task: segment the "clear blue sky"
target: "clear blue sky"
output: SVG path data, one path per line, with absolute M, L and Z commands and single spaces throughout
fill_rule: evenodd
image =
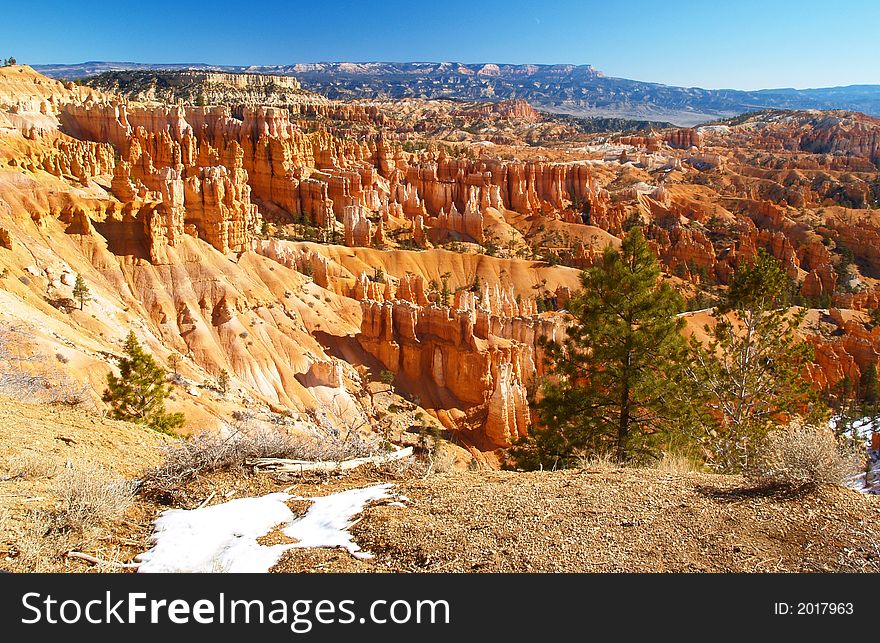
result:
M 280 64 L 327 61 L 434 61 L 591 64 L 608 75 L 675 85 L 721 88 L 811 87 L 853 84 L 880 84 L 880 3 L 876 0 L 753 0 L 686 2 L 675 0 L 583 0 L 537 2 L 503 1 L 420 0 L 377 2 L 296 2 L 212 0 L 208 2 L 148 0 L 138 2 L 93 0 L 89 2 L 17 0 L 4 3 L 0 28 L 0 56 L 14 55 L 21 62 L 35 64 L 105 60 L 161 63 L 202 62 L 217 64 Z

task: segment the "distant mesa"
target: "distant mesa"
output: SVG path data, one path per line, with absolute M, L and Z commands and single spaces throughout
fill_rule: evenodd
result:
M 330 99 L 393 99 L 410 98 L 499 101 L 522 98 L 541 111 L 584 117 L 620 118 L 647 121 L 667 121 L 679 126 L 691 126 L 764 109 L 840 109 L 880 116 L 880 84 L 798 90 L 789 88 L 748 91 L 678 87 L 606 76 L 590 65 L 556 64 L 552 65 L 442 62 L 333 62 L 262 66 L 224 66 L 195 63 L 152 64 L 92 61 L 78 64 L 39 65 L 34 68 L 52 78 L 75 79 L 107 72 L 197 70 L 232 73 L 258 73 L 297 77 L 304 89 L 316 92 Z

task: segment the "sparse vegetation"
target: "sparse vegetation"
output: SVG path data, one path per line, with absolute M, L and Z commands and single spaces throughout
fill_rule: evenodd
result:
M 91 294 L 82 276 L 78 274 L 76 277 L 74 286 L 72 292 L 73 298 L 79 302 L 79 309 L 83 310 L 85 303 L 92 299 Z
M 176 379 L 179 375 L 179 371 L 182 361 L 181 357 L 176 353 L 171 353 L 168 358 L 168 365 L 171 367 L 173 375 L 174 375 Z
M 141 489 L 142 493 L 161 502 L 170 502 L 196 477 L 218 471 L 244 467 L 249 460 L 260 458 L 288 458 L 312 461 L 336 461 L 378 454 L 384 449 L 378 437 L 365 435 L 354 429 L 345 432 L 318 436 L 290 433 L 285 428 L 251 427 L 246 422 L 227 436 L 216 432 L 203 432 L 185 439 L 180 439 L 164 447 L 165 462 L 145 473 Z
M 864 455 L 858 448 L 836 439 L 833 432 L 827 428 L 811 425 L 793 424 L 788 427 L 770 432 L 761 446 L 752 462 L 745 472 L 748 477 L 763 486 L 787 487 L 792 489 L 811 490 L 825 484 L 843 485 L 857 474 Z
M 94 465 L 83 463 L 67 467 L 55 478 L 53 491 L 60 501 L 54 509 L 31 509 L 25 517 L 24 530 L 18 534 L 15 543 L 17 556 L 14 563 L 17 570 L 29 572 L 57 571 L 60 559 L 69 551 L 94 548 L 121 521 L 133 500 L 135 485 Z
M 156 362 L 153 357 L 142 348 L 133 332 L 129 332 L 124 345 L 125 356 L 119 360 L 119 377 L 111 373 L 107 375 L 108 386 L 103 395 L 103 400 L 111 405 L 111 416 L 118 419 L 144 424 L 158 431 L 171 434 L 184 423 L 185 419 L 182 413 L 166 413 L 164 403 L 172 388 L 166 384 L 166 373 Z
M 680 332 L 684 323 L 677 315 L 684 303 L 666 282 L 661 282 L 659 266 L 639 228 L 634 228 L 624 241 L 620 252 L 607 247 L 600 263 L 582 274 L 583 293 L 569 302 L 568 308 L 576 320 L 563 343 L 545 342 L 551 378 L 544 382 L 542 400 L 535 406 L 541 424 L 510 450 L 517 466 L 524 468 L 553 468 L 573 466 L 584 457 L 612 453 L 620 463 L 650 459 L 654 451 L 653 443 L 664 434 L 677 431 L 683 406 L 676 403 L 676 390 L 683 386 L 682 367 L 688 354 Z
M 216 384 L 217 388 L 221 394 L 224 397 L 228 394 L 230 386 L 230 377 L 228 372 L 223 368 L 218 376 Z
M 719 471 L 738 472 L 748 468 L 768 432 L 790 415 L 802 412 L 817 418 L 824 410 L 803 374 L 813 355 L 812 347 L 797 336 L 797 329 L 806 314 L 805 308 L 789 314 L 786 291 L 786 274 L 777 260 L 761 250 L 752 263 L 740 267 L 731 284 L 728 301 L 720 311 L 729 313 L 727 317 L 719 316 L 714 328 L 705 328 L 711 339 L 706 347 L 692 339 L 693 363 L 687 369 L 689 377 L 710 412 L 702 416 L 707 424 L 706 442 L 712 466 Z
M 9 474 L 2 479 L 13 479 L 17 478 L 28 479 L 50 478 L 57 474 L 58 469 L 54 462 L 46 458 L 43 454 L 32 451 L 23 451 L 9 459 L 5 466 Z
M 391 390 L 395 381 L 396 377 L 395 373 L 387 369 L 383 370 L 379 373 L 379 381 L 389 387 L 389 390 Z

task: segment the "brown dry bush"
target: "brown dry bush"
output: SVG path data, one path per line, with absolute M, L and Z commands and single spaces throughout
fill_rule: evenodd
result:
M 295 434 L 281 428 L 243 426 L 225 435 L 218 432 L 203 432 L 163 446 L 165 458 L 162 464 L 148 471 L 142 480 L 140 490 L 145 496 L 168 503 L 191 481 L 200 475 L 218 471 L 244 467 L 249 460 L 260 458 L 287 458 L 311 461 L 340 461 L 352 458 L 374 455 L 383 451 L 383 442 L 377 437 L 367 436 L 353 430 L 343 435 L 334 433 L 322 436 Z
M 56 475 L 58 471 L 58 467 L 56 463 L 47 459 L 44 455 L 30 451 L 24 451 L 12 456 L 5 464 L 5 468 L 9 473 L 8 479 L 19 478 L 29 480 L 44 478 L 50 478 Z
M 832 432 L 826 428 L 793 423 L 790 427 L 771 432 L 757 455 L 756 461 L 745 471 L 747 477 L 761 486 L 810 490 L 828 484 L 843 485 L 858 472 L 861 459 L 857 448 L 839 442 Z
M 135 487 L 132 482 L 110 474 L 100 469 L 70 468 L 63 470 L 56 482 L 58 494 L 63 503 L 60 512 L 65 518 L 67 528 L 85 533 L 94 529 L 99 529 L 120 520 L 132 503 Z
M 55 492 L 59 499 L 58 506 L 53 509 L 35 509 L 25 513 L 24 528 L 13 536 L 17 553 L 13 564 L 18 571 L 33 572 L 48 572 L 59 571 L 64 555 L 70 550 L 87 550 L 95 547 L 113 525 L 121 520 L 133 500 L 134 484 L 98 468 L 68 467 L 56 479 Z

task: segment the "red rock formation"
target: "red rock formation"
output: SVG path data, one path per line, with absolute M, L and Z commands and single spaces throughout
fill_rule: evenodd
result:
M 370 246 L 373 235 L 373 228 L 372 224 L 368 218 L 366 210 L 360 206 L 349 206 L 345 208 L 343 213 L 345 245 L 350 247 L 361 246 Z
M 832 296 L 834 292 L 838 277 L 837 273 L 829 263 L 809 272 L 806 276 L 800 290 L 801 295 L 808 298 L 817 298 L 824 295 Z
M 450 115 L 469 118 L 502 118 L 510 120 L 517 120 L 528 123 L 539 123 L 542 119 L 542 115 L 525 100 L 521 99 L 514 99 L 495 103 L 483 104 L 477 107 L 452 111 Z
M 437 217 L 429 219 L 429 223 L 434 227 L 464 235 L 479 243 L 483 242 L 483 214 L 478 204 L 474 193 L 465 206 L 464 212 L 460 213 L 453 202 L 449 212 L 445 213 L 442 209 Z
M 538 339 L 541 335 L 556 337 L 562 332 L 561 319 L 540 320 L 534 317 L 535 303 L 516 301 L 510 291 L 484 284 L 478 303 L 476 293 L 458 291 L 452 309 L 428 304 L 423 279 L 408 275 L 401 281 L 394 301 L 387 301 L 388 289 L 371 297 L 369 283 L 357 288 L 362 299 L 362 325 L 358 340 L 362 347 L 380 360 L 387 369 L 404 375 L 407 382 L 429 382 L 431 388 L 448 391 L 460 404 L 482 408 L 481 430 L 483 438 L 496 447 L 505 447 L 527 432 L 530 421 L 527 399 L 527 388 L 543 370 L 543 361 Z
M 677 226 L 668 231 L 656 226 L 650 226 L 646 231 L 646 236 L 657 244 L 657 252 L 661 260 L 668 266 L 670 271 L 679 272 L 676 268 L 681 265 L 685 273 L 690 274 L 692 266 L 704 269 L 709 276 L 715 276 L 716 256 L 714 248 L 709 240 L 701 231 Z
M 254 251 L 262 255 L 270 258 L 285 266 L 290 267 L 305 275 L 312 276 L 315 284 L 323 288 L 331 289 L 330 279 L 331 275 L 330 261 L 322 255 L 307 249 L 300 248 L 289 242 L 275 239 L 265 240 L 251 240 L 251 246 Z
M 686 149 L 692 147 L 700 147 L 702 143 L 702 138 L 700 134 L 696 129 L 687 128 L 670 131 L 664 137 L 664 142 L 674 148 Z

